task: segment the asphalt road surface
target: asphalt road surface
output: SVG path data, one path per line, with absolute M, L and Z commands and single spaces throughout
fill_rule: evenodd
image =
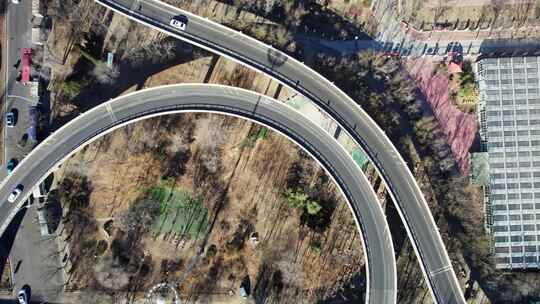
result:
M 97 0 L 95 1 L 115 10 L 137 21 L 211 51 L 219 53 L 263 72 L 302 94 L 314 102 L 334 119 L 364 150 L 383 178 L 400 214 L 410 238 L 435 301 L 439 303 L 465 303 L 463 294 L 435 222 L 421 191 L 408 167 L 384 132 L 359 106 L 342 91 L 327 80 L 303 64 L 270 47 L 263 44 L 245 35 L 185 11 L 154 0 Z M 177 15 L 187 15 L 188 22 L 185 32 L 169 26 L 170 19 Z
M 21 217 L 20 226 L 14 225 L 13 231 L 8 230 L 5 234 L 12 233 L 16 234 L 11 248 L 10 255 L 11 266 L 13 271 L 13 288 L 16 293 L 25 285 L 31 286 L 32 291 L 31 300 L 35 303 L 42 303 L 39 301 L 47 301 L 51 303 L 62 303 L 63 290 L 64 286 L 63 270 L 61 267 L 61 256 L 57 242 L 54 236 L 43 238 L 40 233 L 35 207 L 20 211 L 17 217 Z
M 78 149 L 122 124 L 153 115 L 161 115 L 172 112 L 210 111 L 244 117 L 266 125 L 285 134 L 314 156 L 338 183 L 349 202 L 355 217 L 361 228 L 368 265 L 368 288 L 367 293 L 370 303 L 394 303 L 396 299 L 396 273 L 393 247 L 390 232 L 382 209 L 370 184 L 349 155 L 330 135 L 297 112 L 280 102 L 250 91 L 225 86 L 193 84 L 168 86 L 146 90 L 136 93 L 123 96 L 100 105 L 76 118 L 52 134 L 25 158 L 0 188 L 0 198 L 4 199 L 0 206 L 0 222 L 5 223 L 11 221 L 10 217 L 14 215 L 24 202 L 24 198 L 30 194 L 30 189 L 41 181 L 56 167 Z M 6 199 L 11 191 L 19 184 L 24 186 L 24 190 L 15 203 L 11 204 Z
M 5 110 L 8 111 L 15 109 L 17 112 L 16 126 L 4 129 L 4 156 L 5 161 L 4 165 L 0 171 L 0 178 L 7 175 L 5 164 L 12 159 L 20 160 L 28 153 L 31 148 L 30 144 L 22 148 L 16 145 L 26 131 L 28 126 L 28 107 L 37 105 L 37 99 L 31 98 L 30 87 L 22 85 L 17 79 L 22 70 L 21 55 L 23 48 L 27 48 L 32 46 L 31 41 L 32 16 L 31 9 L 32 1 L 22 1 L 18 4 L 14 4 L 8 0 L 7 17 L 7 45 L 6 72 L 7 76 L 6 91 L 6 104 L 4 104 Z
M 0 170 L 0 179 L 7 177 L 6 163 L 12 159 L 20 160 L 33 148 L 29 142 L 25 147 L 19 147 L 18 142 L 26 131 L 28 126 L 28 107 L 37 105 L 37 99 L 31 97 L 30 88 L 16 81 L 22 69 L 21 56 L 22 49 L 32 46 L 31 38 L 32 18 L 31 6 L 33 1 L 26 0 L 16 4 L 6 0 L 7 9 L 6 16 L 7 31 L 6 40 L 6 55 L 2 58 L 6 72 L 6 86 L 4 92 L 4 110 L 11 110 L 16 109 L 18 114 L 15 127 L 5 128 L 2 137 L 5 153 L 1 156 L 5 161 Z M 32 299 L 36 301 L 46 299 L 50 301 L 57 301 L 59 293 L 63 288 L 63 281 L 61 273 L 57 271 L 59 262 L 56 258 L 58 249 L 55 240 L 41 238 L 37 221 L 35 207 L 19 212 L 20 225 L 16 225 L 4 233 L 3 239 L 10 239 L 14 238 L 14 242 L 2 242 L 8 251 L 13 270 L 20 263 L 16 273 L 13 273 L 14 290 L 18 291 L 22 286 L 27 284 L 32 287 Z

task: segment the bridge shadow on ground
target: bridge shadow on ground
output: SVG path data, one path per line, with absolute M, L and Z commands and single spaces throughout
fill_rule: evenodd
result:
M 3 277 L 4 273 L 10 271 L 7 265 L 8 258 L 14 243 L 15 238 L 23 220 L 27 210 L 26 208 L 22 208 L 16 215 L 11 222 L 4 233 L 0 238 L 0 277 Z M 0 304 L 3 303 L 1 299 Z M 12 267 L 16 267 L 13 264 Z
M 126 60 L 120 63 L 118 67 L 119 71 L 118 78 L 113 83 L 105 84 L 93 81 L 82 89 L 69 103 L 75 105 L 76 109 L 69 114 L 56 119 L 52 122 L 51 131 L 55 130 L 80 114 L 102 103 L 118 96 L 129 89 L 135 86 L 137 91 L 142 89 L 146 81 L 151 77 L 172 67 L 190 62 L 211 55 L 199 49 L 194 50 L 189 44 L 170 38 L 171 41 L 175 41 L 177 47 L 175 56 L 169 60 L 161 62 L 153 62 L 150 58 L 139 64 L 135 65 Z M 81 57 L 80 61 L 87 60 Z

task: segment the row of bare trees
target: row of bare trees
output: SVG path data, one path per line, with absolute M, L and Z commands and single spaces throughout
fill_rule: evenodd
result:
M 317 68 L 330 78 L 337 80 L 338 84 L 353 96 L 386 132 L 393 141 L 410 166 L 420 165 L 424 168 L 429 186 L 434 195 L 425 196 L 432 199 L 429 203 L 443 233 L 451 255 L 455 260 L 465 256 L 473 270 L 481 273 L 484 280 L 488 280 L 491 275 L 496 272 L 489 259 L 488 238 L 483 228 L 483 215 L 478 203 L 471 203 L 475 198 L 476 190 L 469 186 L 468 179 L 460 173 L 440 125 L 430 112 L 421 108 L 421 101 L 416 99 L 420 93 L 397 60 L 385 57 L 381 54 L 366 52 L 351 58 L 334 58 L 323 55 L 319 57 Z M 413 143 L 415 150 L 408 149 L 407 141 Z M 423 161 L 417 164 L 414 160 L 419 158 Z M 419 153 L 417 156 L 410 153 Z

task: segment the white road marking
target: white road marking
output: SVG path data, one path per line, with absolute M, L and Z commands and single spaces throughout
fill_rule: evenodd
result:
M 116 122 L 117 120 L 116 116 L 115 115 L 111 105 L 109 104 L 111 103 L 107 103 L 106 106 L 106 108 L 113 122 Z
M 452 266 L 450 265 L 443 267 L 436 270 L 430 272 L 431 277 L 432 276 L 435 276 L 441 273 L 448 271 L 452 269 Z

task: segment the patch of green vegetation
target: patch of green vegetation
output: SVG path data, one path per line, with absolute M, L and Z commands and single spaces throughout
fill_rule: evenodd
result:
M 149 195 L 151 200 L 158 202 L 160 204 L 159 215 L 152 228 L 154 236 L 166 233 L 172 233 L 182 235 L 188 235 L 194 239 L 198 238 L 207 229 L 208 221 L 208 211 L 203 205 L 202 196 L 194 196 L 184 190 L 175 188 L 171 185 L 170 181 L 166 180 L 157 186 L 151 189 Z
M 475 80 L 474 72 L 473 72 L 471 63 L 467 61 L 464 61 L 462 65 L 462 71 L 459 75 L 459 77 L 461 84 L 474 84 Z
M 264 128 L 261 128 L 257 134 L 256 140 L 260 139 L 264 139 L 266 138 L 268 133 L 268 129 L 266 127 L 262 127 Z
M 79 81 L 73 80 L 69 80 L 71 81 L 66 81 L 63 86 L 63 92 L 66 97 L 71 98 L 75 97 L 76 96 L 81 92 L 82 88 L 86 85 L 86 81 L 83 80 Z
M 266 138 L 268 133 L 268 128 L 264 127 L 261 127 L 258 131 L 251 134 L 241 142 L 240 142 L 239 146 L 242 147 L 247 147 L 252 148 L 258 140 L 262 140 Z
M 476 98 L 477 94 L 474 84 L 462 84 L 458 93 L 458 98 L 461 100 L 465 100 L 471 98 Z
M 309 199 L 309 197 L 307 193 L 300 191 L 302 190 L 297 190 L 287 189 L 284 194 L 284 197 L 287 201 L 290 207 L 298 209 L 304 209 L 306 206 Z
M 314 231 L 321 232 L 325 230 L 330 224 L 333 211 L 334 205 L 328 202 L 322 203 L 316 200 L 310 198 L 308 194 L 299 189 L 295 190 L 287 189 L 283 195 L 290 207 L 297 209 L 301 211 L 300 219 L 302 223 L 306 225 Z
M 459 90 L 457 96 L 458 104 L 469 104 L 474 102 L 473 100 L 478 99 L 478 92 L 476 88 L 475 81 L 474 73 L 472 69 L 470 62 L 463 62 L 462 71 L 459 75 Z
M 362 169 L 364 169 L 366 165 L 369 161 L 368 160 L 364 153 L 358 148 L 356 148 L 356 149 L 352 151 L 351 155 L 356 164 Z
M 318 254 L 321 254 L 322 250 L 322 246 L 320 242 L 318 241 L 313 241 L 309 244 L 309 248 L 314 252 Z
M 315 215 L 319 213 L 319 212 L 322 208 L 320 204 L 318 202 L 310 200 L 308 200 L 306 205 L 306 209 L 307 213 L 311 215 Z
M 78 45 L 77 44 L 77 48 L 83 57 L 94 64 L 95 65 L 96 65 L 100 64 L 100 60 L 99 60 L 92 55 L 88 52 L 82 47 Z
M 284 196 L 290 206 L 297 209 L 301 209 L 305 211 L 311 215 L 316 215 L 322 208 L 320 203 L 316 201 L 309 198 L 308 194 L 300 190 L 287 189 L 284 194 Z

